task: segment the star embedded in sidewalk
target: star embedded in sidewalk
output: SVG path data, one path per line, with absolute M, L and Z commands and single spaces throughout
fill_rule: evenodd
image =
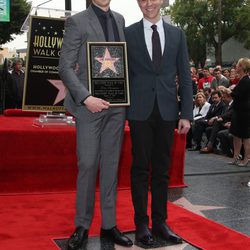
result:
M 113 71 L 113 72 L 117 74 L 116 67 L 115 69 L 114 63 L 118 61 L 120 59 L 118 58 L 111 57 L 110 53 L 107 47 L 105 50 L 105 53 L 103 57 L 95 57 L 96 60 L 102 64 L 101 67 L 99 74 L 100 73 L 101 73 L 107 69 L 109 69 Z
M 64 99 L 66 95 L 66 89 L 62 81 L 60 80 L 47 79 L 51 84 L 59 90 L 57 94 L 56 98 L 53 105 L 54 105 L 58 103 Z
M 184 197 L 183 197 L 173 202 L 173 203 L 182 207 L 192 212 L 200 215 L 204 217 L 206 216 L 201 212 L 204 211 L 209 210 L 222 209 L 226 207 L 209 206 L 195 205 L 194 205 L 190 202 Z
M 185 242 L 182 244 L 177 244 L 168 246 L 160 247 L 155 248 L 155 247 L 149 249 L 153 250 L 151 249 L 158 250 L 184 250 L 189 244 Z M 127 250 L 128 248 L 117 245 L 115 245 L 115 249 L 118 250 Z M 134 245 L 133 245 L 132 248 L 129 249 L 134 250 L 142 250 L 145 249 L 138 246 Z

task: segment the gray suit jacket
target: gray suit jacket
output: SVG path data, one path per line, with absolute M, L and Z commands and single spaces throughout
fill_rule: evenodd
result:
M 184 33 L 178 28 L 164 22 L 165 40 L 165 47 L 161 67 L 156 71 L 154 70 L 151 59 L 146 46 L 144 35 L 143 20 L 130 26 L 125 29 L 125 33 L 128 49 L 129 73 L 131 106 L 127 109 L 127 118 L 131 120 L 138 120 L 142 121 L 148 119 L 153 109 L 156 96 L 162 118 L 167 121 L 173 121 L 179 118 L 192 120 L 192 86 L 189 62 L 187 47 Z M 181 99 L 181 104 L 180 111 L 177 99 L 176 74 L 178 75 L 179 83 L 179 92 Z M 179 111 L 181 112 L 179 117 Z
M 87 59 L 87 54 L 86 50 L 88 41 L 97 42 L 102 42 L 106 41 L 104 33 L 97 17 L 91 6 L 88 9 L 68 18 L 65 23 L 65 33 L 59 61 L 59 73 L 61 78 L 68 90 L 64 103 L 69 112 L 76 116 L 80 115 L 83 106 L 79 103 L 83 100 L 90 94 L 88 90 L 88 82 Z M 125 42 L 124 31 L 125 23 L 123 17 L 118 13 L 112 11 L 118 29 L 120 40 Z

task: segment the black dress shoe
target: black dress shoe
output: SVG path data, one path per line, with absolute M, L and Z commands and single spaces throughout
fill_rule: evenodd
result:
M 164 239 L 164 240 L 168 240 L 173 242 L 176 243 L 182 243 L 182 239 L 171 230 L 165 223 L 160 223 L 162 224 L 153 224 L 152 231 L 153 235 L 157 236 Z
M 135 238 L 137 242 L 141 243 L 146 246 L 152 246 L 153 244 L 153 239 L 152 234 L 147 225 L 138 225 L 140 226 L 136 226 Z
M 133 242 L 126 236 L 121 232 L 120 232 L 116 226 L 111 229 L 101 229 L 101 234 L 100 232 L 101 237 L 105 238 L 112 241 L 113 242 L 118 245 L 124 246 L 127 247 L 131 247 L 133 244 Z
M 78 250 L 78 249 L 83 247 L 83 245 L 87 242 L 88 234 L 88 230 L 87 230 L 82 227 L 77 227 L 75 231 L 68 241 L 67 248 L 67 250 Z

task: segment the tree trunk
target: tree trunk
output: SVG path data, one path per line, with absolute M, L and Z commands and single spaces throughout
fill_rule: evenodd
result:
M 221 49 L 222 45 L 220 45 L 217 43 L 218 44 L 214 44 L 215 54 L 215 64 L 218 65 L 222 65 L 222 51 Z
M 218 46 L 215 51 L 215 55 L 216 63 L 215 61 L 216 65 L 222 65 L 222 48 L 221 44 L 219 45 Z
M 221 0 L 218 0 L 218 20 L 217 20 L 218 22 L 217 27 L 218 43 L 216 55 L 216 65 L 221 65 L 222 63 L 222 32 L 221 21 L 222 17 Z

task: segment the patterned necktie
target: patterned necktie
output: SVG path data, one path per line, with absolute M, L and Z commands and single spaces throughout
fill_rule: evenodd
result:
M 107 30 L 108 40 L 106 41 L 115 41 L 114 32 L 113 28 L 112 19 L 109 12 L 107 13 L 106 14 L 106 20 Z
M 155 70 L 158 70 L 160 66 L 161 62 L 162 55 L 160 39 L 159 34 L 157 30 L 157 24 L 156 26 L 155 24 L 150 27 L 153 29 L 152 38 L 152 60 Z

